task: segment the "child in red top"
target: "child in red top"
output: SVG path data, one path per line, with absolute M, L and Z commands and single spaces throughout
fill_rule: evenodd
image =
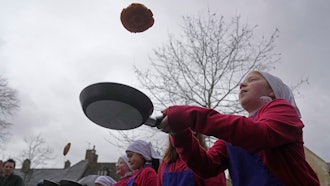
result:
M 151 144 L 151 143 L 141 140 L 138 140 L 134 141 L 127 147 L 126 152 L 128 159 L 128 161 L 134 171 L 134 173 L 127 183 L 127 186 L 156 186 L 157 184 L 157 175 L 156 171 L 158 168 L 160 161 L 161 157 L 160 156 L 153 148 Z
M 159 167 L 158 172 L 158 186 L 188 186 L 186 185 L 193 186 L 226 186 L 226 180 L 224 172 L 220 172 L 217 176 L 211 178 L 205 179 L 199 176 L 192 171 L 180 157 L 175 148 L 172 144 L 170 137 L 169 136 L 169 141 L 163 157 L 163 160 Z M 205 142 L 204 135 L 196 133 L 194 135 L 202 148 L 207 149 L 207 146 Z M 211 153 L 212 148 L 207 151 Z
M 116 174 L 120 176 L 120 177 L 117 182 L 117 183 L 112 186 L 126 186 L 129 180 L 133 173 L 133 171 L 128 161 L 128 158 L 126 154 L 125 154 L 121 156 L 120 156 L 116 164 Z
M 304 126 L 300 118 L 300 113 L 297 107 L 291 90 L 278 78 L 268 73 L 264 72 L 253 71 L 249 73 L 240 86 L 239 100 L 242 106 L 248 113 L 249 117 L 234 115 L 222 114 L 212 109 L 190 106 L 176 106 L 170 107 L 162 113 L 167 116 L 163 119 L 160 127 L 166 131 L 170 131 L 172 135 L 174 144 L 182 158 L 193 171 L 204 177 L 214 176 L 219 172 L 228 168 L 232 178 L 233 185 L 264 185 L 315 186 L 320 185 L 319 181 L 317 176 L 308 163 L 305 158 L 303 142 L 303 133 L 302 129 Z M 214 144 L 217 150 L 216 154 L 210 155 L 203 149 L 199 147 L 198 141 L 194 139 L 190 128 L 194 131 L 213 136 L 223 140 L 218 141 Z

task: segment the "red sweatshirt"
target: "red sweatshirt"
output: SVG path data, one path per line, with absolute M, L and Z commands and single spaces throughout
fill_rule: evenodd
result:
M 259 110 L 253 118 L 249 118 L 241 116 L 222 114 L 212 109 L 190 106 L 175 106 L 168 108 L 167 113 L 169 125 L 174 132 L 173 138 L 174 144 L 184 160 L 190 168 L 204 177 L 214 176 L 216 172 L 224 169 L 227 165 L 227 150 L 224 149 L 226 145 L 222 140 L 229 142 L 233 145 L 238 146 L 251 152 L 258 154 L 265 165 L 273 176 L 286 185 L 291 186 L 309 186 L 320 185 L 317 176 L 305 159 L 302 130 L 303 124 L 296 112 L 296 111 L 287 100 L 277 99 L 268 103 L 261 108 Z M 189 127 L 195 131 L 222 139 L 216 143 L 216 148 L 218 152 L 212 155 L 208 155 L 205 151 L 199 148 L 199 144 L 190 137 L 191 133 Z
M 126 181 L 128 181 L 127 183 L 131 180 L 129 179 L 134 179 L 134 181 L 133 185 L 136 186 L 156 186 L 157 184 L 157 174 L 155 170 L 151 167 L 145 167 L 145 168 L 135 171 L 133 175 Z
M 128 176 L 121 178 L 117 181 L 118 182 L 112 185 L 114 186 L 126 186 L 128 182 L 131 177 L 132 176 Z
M 225 175 L 222 171 L 222 173 L 217 172 L 217 175 L 214 177 L 210 177 L 212 178 L 205 179 L 201 177 L 196 174 L 194 174 L 194 180 L 195 186 L 226 186 L 226 180 Z M 168 169 L 168 172 L 172 173 L 177 172 L 184 171 L 189 169 L 184 161 L 179 158 L 178 159 L 176 162 L 171 163 Z M 162 184 L 162 180 L 163 174 L 165 171 L 166 166 L 168 163 L 168 161 L 163 161 L 160 165 L 157 173 L 158 177 L 157 182 L 158 182 L 158 186 L 161 186 Z

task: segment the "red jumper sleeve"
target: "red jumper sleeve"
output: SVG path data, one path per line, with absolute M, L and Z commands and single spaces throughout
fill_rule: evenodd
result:
M 285 100 L 277 99 L 263 106 L 258 112 L 254 119 L 241 116 L 226 114 L 222 114 L 212 109 L 193 106 L 173 106 L 168 108 L 167 112 L 168 122 L 171 129 L 176 133 L 190 127 L 194 131 L 228 141 L 234 145 L 239 146 L 247 150 L 254 151 L 258 151 L 262 149 L 271 148 L 293 142 L 302 142 L 302 131 L 303 125 L 293 106 Z
M 210 149 L 206 150 L 200 145 L 197 138 L 195 137 L 190 129 L 185 129 L 171 136 L 174 145 L 181 158 L 186 162 L 187 166 L 200 176 L 206 178 L 213 177 L 224 171 L 228 166 L 228 162 L 226 161 L 227 151 L 224 141 L 220 140 L 216 141 L 214 145 Z

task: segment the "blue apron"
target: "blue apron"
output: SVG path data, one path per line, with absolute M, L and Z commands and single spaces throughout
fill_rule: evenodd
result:
M 143 169 L 139 171 L 134 177 L 130 178 L 127 184 L 127 186 L 133 186 L 133 184 L 135 180 L 135 179 L 143 170 Z
M 168 171 L 170 164 L 171 163 L 168 163 L 162 176 L 162 186 L 193 186 L 195 185 L 194 178 L 192 170 L 189 169 L 184 171 L 176 172 L 168 172 Z
M 283 184 L 273 176 L 271 174 L 263 163 L 260 157 L 256 154 L 247 151 L 241 148 L 236 146 L 232 146 L 232 145 L 226 142 L 227 150 L 228 148 L 229 162 L 229 172 L 232 180 L 233 186 L 283 186 Z

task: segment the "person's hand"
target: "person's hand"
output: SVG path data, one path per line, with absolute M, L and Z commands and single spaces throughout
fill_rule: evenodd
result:
M 161 122 L 157 127 L 157 128 L 162 129 L 160 130 L 167 133 L 171 133 L 169 132 L 171 131 L 169 126 L 168 123 L 168 118 L 166 115 Z
M 169 133 L 170 131 L 170 129 L 168 123 L 168 117 L 166 116 L 167 112 L 167 109 L 166 109 L 162 111 L 161 111 L 163 115 L 163 118 L 161 122 L 157 127 L 158 128 L 162 130 L 164 132 Z

